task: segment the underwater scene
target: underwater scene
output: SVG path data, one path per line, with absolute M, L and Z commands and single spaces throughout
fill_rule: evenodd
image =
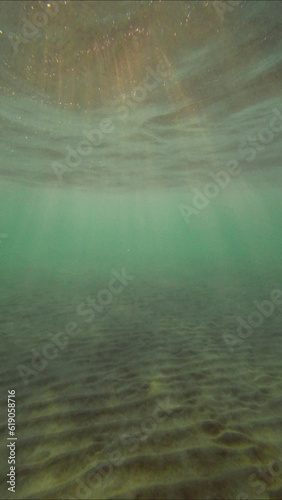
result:
M 282 240 L 281 153 L 282 119 L 281 82 L 282 68 L 281 1 L 218 0 L 214 1 L 20 1 L 0 1 L 0 123 L 1 131 L 0 192 L 0 334 L 0 499 L 109 500 L 117 499 L 282 500 Z

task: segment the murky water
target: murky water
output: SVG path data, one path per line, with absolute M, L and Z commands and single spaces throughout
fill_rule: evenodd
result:
M 281 499 L 282 450 L 281 417 L 281 245 L 281 144 L 282 122 L 281 87 L 281 2 L 272 1 L 140 2 L 82 1 L 4 1 L 0 3 L 1 91 L 0 95 L 1 151 L 0 178 L 1 359 L 1 497 L 28 498 L 192 498 Z M 16 486 L 6 480 L 10 471 L 7 420 L 7 390 L 16 390 Z

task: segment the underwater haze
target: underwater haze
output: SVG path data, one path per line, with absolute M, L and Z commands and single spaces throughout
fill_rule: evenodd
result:
M 281 2 L 233 0 L 199 1 L 28 1 L 0 2 L 0 120 L 1 132 L 0 191 L 0 330 L 1 334 L 0 497 L 4 499 L 191 499 L 278 500 L 282 498 L 282 372 L 281 368 L 282 252 L 281 144 L 282 128 L 281 78 L 282 63 Z

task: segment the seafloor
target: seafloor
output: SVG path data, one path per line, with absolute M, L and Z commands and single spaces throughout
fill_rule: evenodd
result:
M 49 280 L 18 283 L 17 290 L 7 283 L 2 303 L 1 319 L 4 331 L 1 344 L 1 395 L 6 394 L 8 389 L 16 389 L 16 493 L 12 498 L 31 499 L 111 499 L 116 498 L 137 499 L 282 499 L 282 441 L 281 306 L 276 305 L 274 311 L 243 340 L 236 335 L 238 316 L 245 318 L 256 309 L 251 300 L 266 300 L 277 286 L 274 280 L 267 283 L 262 279 L 250 285 L 247 276 L 244 281 L 219 280 L 215 283 L 174 281 L 148 282 L 133 281 L 125 287 L 88 324 L 77 312 L 77 306 L 106 286 L 104 281 L 79 286 L 71 280 Z M 70 321 L 78 324 L 75 333 L 67 337 L 57 336 L 58 349 L 48 350 L 55 337 Z M 2 443 L 7 439 L 7 406 L 4 400 L 1 411 L 0 429 Z M 0 471 L 7 471 L 7 449 L 2 446 Z M 6 478 L 1 475 L 1 498 L 7 498 Z M 45 348 L 49 359 L 41 355 Z

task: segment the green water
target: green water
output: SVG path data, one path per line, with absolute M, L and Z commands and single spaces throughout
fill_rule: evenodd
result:
M 281 423 L 282 202 L 281 193 L 281 137 L 282 131 L 280 2 L 93 2 L 68 0 L 53 2 L 0 2 L 0 137 L 1 151 L 0 174 L 0 375 L 0 498 L 69 500 L 148 499 L 281 499 L 282 444 Z M 16 391 L 16 487 L 8 491 L 7 391 Z
M 187 192 L 164 193 L 160 191 L 145 193 L 119 194 L 56 192 L 25 189 L 15 195 L 2 196 L 3 212 L 2 233 L 7 234 L 1 245 L 1 265 L 4 276 L 23 276 L 27 279 L 40 279 L 41 269 L 51 277 L 63 274 L 76 276 L 78 280 L 86 275 L 106 275 L 110 269 L 124 266 L 139 278 L 172 279 L 183 276 L 189 278 L 215 279 L 217 275 L 232 281 L 233 273 L 244 280 L 246 272 L 251 276 L 273 276 L 280 272 L 281 248 L 281 200 L 279 188 L 273 187 L 265 191 L 248 186 L 241 190 L 243 185 L 239 183 L 218 194 L 217 200 L 211 200 L 206 208 L 191 215 L 188 223 L 179 210 L 179 205 L 192 206 Z

